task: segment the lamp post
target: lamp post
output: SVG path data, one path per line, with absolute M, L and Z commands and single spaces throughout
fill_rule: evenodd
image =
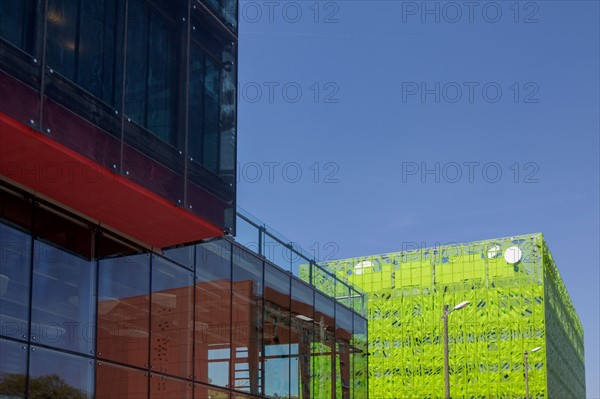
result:
M 450 399 L 449 367 L 449 360 L 448 337 L 448 315 L 454 311 L 462 309 L 471 303 L 468 301 L 464 301 L 454 306 L 452 309 L 449 309 L 449 305 L 444 305 L 444 308 L 442 317 L 443 321 L 444 347 L 444 372 L 445 394 L 445 399 Z
M 525 388 L 525 399 L 529 399 L 530 398 L 529 393 L 529 375 L 528 370 L 529 366 L 528 359 L 529 353 L 534 353 L 540 350 L 542 348 L 540 347 L 536 347 L 528 351 L 526 349 L 524 352 L 524 366 Z

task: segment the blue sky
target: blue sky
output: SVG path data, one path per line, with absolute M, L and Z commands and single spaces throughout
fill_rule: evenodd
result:
M 426 246 L 540 232 L 545 235 L 585 329 L 588 398 L 600 398 L 599 293 L 599 210 L 600 10 L 598 1 L 477 2 L 470 7 L 463 2 L 345 1 L 240 2 L 238 204 L 324 260 L 395 251 L 415 245 Z

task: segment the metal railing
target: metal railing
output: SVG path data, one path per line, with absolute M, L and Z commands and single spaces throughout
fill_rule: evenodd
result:
M 319 260 L 304 250 L 296 243 L 286 238 L 238 206 L 236 214 L 236 234 L 235 241 L 284 270 L 309 284 L 318 291 L 330 297 L 352 309 L 366 318 L 366 297 L 362 291 L 338 278 L 335 274 L 318 264 Z

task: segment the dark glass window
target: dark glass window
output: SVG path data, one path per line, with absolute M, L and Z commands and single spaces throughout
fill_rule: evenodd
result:
M 30 273 L 31 267 L 31 236 L 7 225 L 0 223 L 0 335 L 22 339 L 27 337 L 28 329 Z
M 233 258 L 232 283 L 233 287 L 232 304 L 232 340 L 233 346 L 232 350 L 233 372 L 232 379 L 234 388 L 241 391 L 245 391 L 254 394 L 261 394 L 262 377 L 262 329 L 263 263 L 255 256 L 234 245 Z
M 39 347 L 31 347 L 30 368 L 30 372 L 28 388 L 30 398 L 59 398 L 80 399 L 93 398 L 94 376 L 94 363 L 92 359 L 81 357 Z
M 38 241 L 34 242 L 33 284 L 31 340 L 59 348 L 90 354 L 94 349 L 95 323 L 95 262 L 54 246 Z M 91 234 L 88 233 L 88 245 L 92 245 Z
M 62 75 L 110 105 L 116 105 L 120 97 L 120 80 L 116 78 L 117 70 L 121 62 L 120 53 L 120 45 L 118 37 L 121 8 L 116 0 L 49 0 L 47 18 L 48 23 L 47 34 L 50 39 L 47 42 L 47 64 Z
M 231 350 L 231 243 L 223 240 L 203 244 L 197 246 L 196 289 L 196 296 L 195 313 L 196 317 L 195 342 L 195 368 L 196 380 L 218 386 L 226 387 L 230 386 L 229 377 Z
M 143 371 L 119 366 L 104 362 L 100 362 L 96 369 L 96 399 L 148 399 L 148 375 Z
M 36 4 L 36 0 L 5 0 L 0 3 L 0 36 L 14 45 L 31 54 L 33 53 L 35 29 Z
M 191 51 L 191 56 L 189 90 L 189 102 L 190 112 L 189 127 L 190 143 L 189 150 L 190 156 L 211 171 L 217 173 L 219 169 L 218 161 L 219 155 L 219 123 L 221 68 L 215 61 L 205 54 L 203 49 L 192 42 Z
M 27 346 L 22 344 L 6 340 L 0 339 L 0 398 L 25 398 L 26 382 Z
M 264 304 L 264 327 L 263 332 L 265 395 L 277 397 L 289 397 L 290 393 L 290 276 L 266 263 L 265 265 Z
M 193 314 L 194 292 L 193 287 L 194 281 L 193 272 L 154 255 L 152 263 L 151 323 L 151 359 L 150 364 L 153 370 L 164 373 L 188 378 L 192 375 L 193 337 Z
M 97 349 L 99 357 L 137 366 L 144 367 L 148 364 L 149 334 L 150 288 L 150 256 L 146 254 L 101 260 L 99 265 L 98 304 L 98 326 Z
M 128 17 L 127 51 L 126 92 L 125 112 L 131 119 L 147 129 L 156 136 L 177 148 L 179 143 L 179 138 L 176 130 L 177 124 L 178 63 L 180 59 L 179 54 L 179 45 L 182 40 L 180 26 L 186 26 L 179 23 L 180 15 L 169 15 L 172 8 L 163 2 L 164 7 L 160 11 L 151 7 L 145 0 L 131 0 L 129 4 Z

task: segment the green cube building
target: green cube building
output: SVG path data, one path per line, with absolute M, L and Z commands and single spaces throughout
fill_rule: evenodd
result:
M 415 248 L 400 252 L 325 262 L 323 266 L 332 273 L 366 292 L 368 296 L 369 376 L 370 398 L 444 398 L 443 306 L 469 301 L 470 305 L 449 315 L 449 369 L 451 398 L 525 398 L 525 352 L 540 347 L 535 353 L 528 353 L 528 375 L 530 398 L 585 398 L 584 342 L 582 326 L 542 234 L 521 236 L 429 248 Z

